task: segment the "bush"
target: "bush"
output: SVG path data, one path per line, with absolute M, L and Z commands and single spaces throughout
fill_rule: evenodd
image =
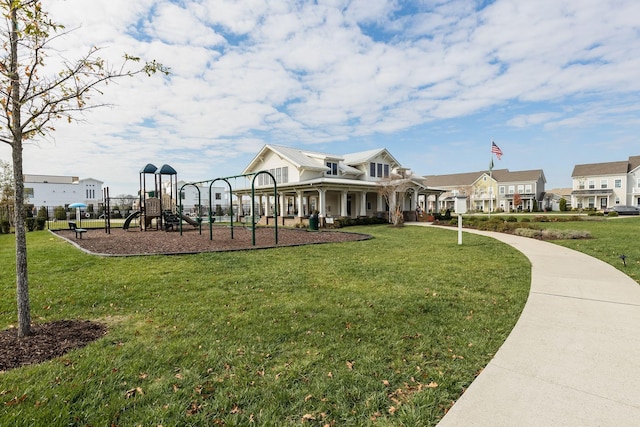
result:
M 47 219 L 43 217 L 37 217 L 36 220 L 36 229 L 39 230 L 44 230 L 45 228 L 46 223 Z
M 514 216 L 510 216 L 504 219 L 506 220 L 504 221 L 509 222 L 518 222 L 518 219 Z
M 615 217 L 619 216 L 618 212 L 614 211 L 609 211 L 607 216 L 610 217 Z
M 563 212 L 566 211 L 567 211 L 567 200 L 563 198 L 561 198 L 559 202 L 559 210 Z
M 529 223 L 531 221 L 530 218 L 524 217 L 526 218 L 522 218 L 521 221 L 523 223 Z
M 48 211 L 46 207 L 44 206 L 42 206 L 38 209 L 37 214 L 37 218 L 44 218 L 45 220 L 48 219 Z
M 67 214 L 65 208 L 62 206 L 58 206 L 54 208 L 54 218 L 57 220 L 66 220 L 67 218 Z
M 36 227 L 36 218 L 31 217 L 27 217 L 25 221 L 26 227 L 29 232 L 34 231 Z
M 345 217 L 343 218 L 338 218 L 334 219 L 334 228 L 341 228 L 351 226 L 363 225 L 384 224 L 388 223 L 386 219 L 382 218 L 366 217 L 351 218 Z
M 8 219 L 4 219 L 0 221 L 0 228 L 1 232 L 5 234 L 9 234 L 10 232 L 10 222 Z

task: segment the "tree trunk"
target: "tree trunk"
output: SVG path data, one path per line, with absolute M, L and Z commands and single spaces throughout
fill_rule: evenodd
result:
M 18 336 L 23 337 L 31 334 L 31 322 L 28 281 L 26 231 L 24 221 L 24 188 L 22 176 L 22 144 L 15 144 L 13 147 L 13 162 L 15 186 L 14 224 L 15 228 L 16 250 L 16 285 L 18 317 Z
M 15 190 L 14 213 L 14 222 L 16 242 L 16 278 L 18 321 L 18 336 L 23 337 L 31 334 L 31 320 L 28 287 L 26 231 L 24 223 L 24 184 L 22 163 L 23 155 L 23 141 L 21 117 L 21 104 L 20 85 L 18 69 L 18 25 L 17 10 L 20 5 L 19 3 L 12 3 L 11 14 L 12 27 L 10 36 L 11 52 L 10 70 L 11 82 L 11 94 L 10 98 L 12 114 L 11 120 L 12 142 L 12 154 Z

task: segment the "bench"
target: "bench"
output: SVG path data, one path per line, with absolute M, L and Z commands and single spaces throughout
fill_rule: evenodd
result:
M 80 238 L 81 239 L 82 238 L 82 234 L 88 231 L 87 229 L 79 228 L 77 226 L 75 222 L 70 221 L 68 222 L 69 228 L 69 229 L 75 231 L 76 237 L 76 239 Z
M 252 219 L 256 226 L 259 222 L 261 217 L 260 215 L 256 215 L 253 219 L 251 215 L 246 215 L 242 217 L 241 216 L 240 221 L 244 228 L 251 227 L 252 225 Z

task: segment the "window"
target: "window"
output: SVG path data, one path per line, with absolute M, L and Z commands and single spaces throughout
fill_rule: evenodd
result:
M 621 188 L 621 179 L 616 179 L 614 182 L 614 187 L 617 188 Z
M 600 188 L 603 189 L 607 189 L 608 187 L 608 180 L 604 179 L 602 179 L 600 184 Z
M 370 162 L 370 172 L 369 172 L 371 177 L 376 177 L 380 178 L 385 177 L 389 177 L 390 175 L 390 165 L 381 163 Z
M 326 165 L 329 169 L 329 171 L 327 171 L 327 175 L 331 175 L 336 176 L 338 175 L 338 164 L 335 162 L 326 162 Z
M 499 194 L 504 195 L 506 190 L 506 187 L 504 186 L 500 186 L 499 189 Z
M 594 208 L 595 206 L 595 197 L 589 197 L 588 200 L 588 208 Z
M 593 180 L 589 180 L 588 184 L 588 188 L 591 189 L 595 189 L 595 181 Z M 592 206 L 591 206 L 589 207 L 594 207 Z
M 620 198 L 618 197 L 615 198 L 615 203 L 616 205 L 620 204 Z
M 582 190 L 586 188 L 585 187 L 584 181 L 580 181 L 578 185 L 578 189 Z
M 532 185 L 530 184 L 526 184 L 525 187 L 525 193 L 530 194 L 532 193 Z
M 517 188 L 518 193 L 522 194 L 524 191 L 524 185 L 518 185 Z
M 286 166 L 281 168 L 282 170 L 282 183 L 288 183 L 288 166 L 287 168 Z
M 27 198 L 32 198 L 34 195 L 34 190 L 35 189 L 31 188 L 24 187 L 23 191 L 24 193 L 24 197 Z
M 511 185 L 509 185 L 508 188 L 508 194 L 514 194 L 515 190 L 515 186 Z
M 282 170 L 281 168 L 277 168 L 275 171 L 276 184 L 277 183 L 281 183 L 282 181 Z
M 222 196 L 222 194 L 220 193 L 215 193 L 215 199 L 217 200 L 221 200 Z

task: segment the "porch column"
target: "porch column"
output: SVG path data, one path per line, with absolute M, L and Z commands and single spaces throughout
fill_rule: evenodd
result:
M 348 215 L 347 210 L 347 191 L 341 191 L 340 216 L 345 217 Z
M 382 195 L 378 193 L 377 198 L 377 202 L 376 211 L 379 212 L 383 211 L 383 206 L 384 199 Z
M 319 217 L 325 218 L 326 208 L 326 189 L 318 189 L 319 199 L 319 207 L 318 205 Z M 309 213 L 312 214 L 312 212 Z
M 296 204 L 297 202 L 297 208 L 298 214 L 296 215 L 300 218 L 304 217 L 303 212 L 303 192 L 301 191 L 296 191 L 297 199 Z
M 367 191 L 363 191 L 359 194 L 361 195 L 360 200 L 360 216 L 365 217 L 367 216 L 366 202 L 367 198 Z

